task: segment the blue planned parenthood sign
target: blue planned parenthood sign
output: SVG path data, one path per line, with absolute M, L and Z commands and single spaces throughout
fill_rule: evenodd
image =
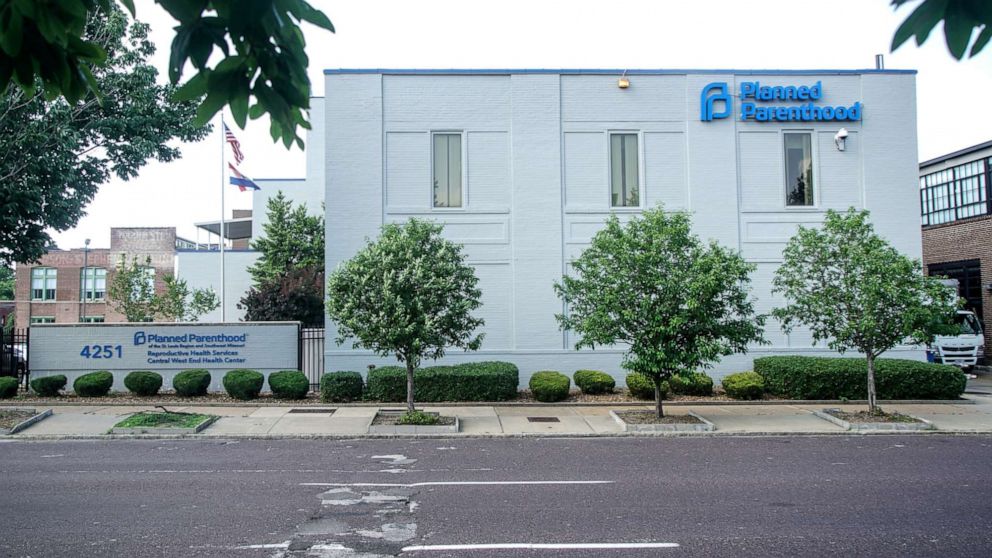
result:
M 861 121 L 864 108 L 859 100 L 847 105 L 834 105 L 820 104 L 823 97 L 823 88 L 822 81 L 806 85 L 764 85 L 757 81 L 740 82 L 738 98 L 740 99 L 739 119 L 743 121 L 774 122 Z M 703 87 L 700 96 L 700 120 L 705 121 L 728 118 L 732 115 L 733 101 L 726 82 L 712 82 Z
M 245 322 L 224 324 L 194 323 L 50 324 L 32 325 L 28 355 L 32 377 L 64 373 L 71 383 L 76 375 L 96 370 L 107 370 L 115 373 L 115 389 L 121 389 L 124 375 L 133 370 L 150 370 L 162 373 L 167 388 L 171 386 L 171 376 L 185 369 L 198 368 L 211 370 L 212 384 L 219 388 L 222 375 L 231 369 L 244 368 L 257 370 L 266 374 L 274 371 L 299 369 L 299 322 Z

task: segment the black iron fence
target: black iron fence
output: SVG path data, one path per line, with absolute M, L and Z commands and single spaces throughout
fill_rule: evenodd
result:
M 320 378 L 324 371 L 324 352 L 325 328 L 304 327 L 300 329 L 299 350 L 299 362 L 300 368 L 306 375 L 309 380 L 312 391 L 319 391 L 319 384 Z
M 21 385 L 27 388 L 30 371 L 28 361 L 29 328 L 23 329 L 0 329 L 0 377 L 17 377 Z

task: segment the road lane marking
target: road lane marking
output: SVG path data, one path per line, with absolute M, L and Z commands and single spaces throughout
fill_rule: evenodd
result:
M 598 480 L 574 480 L 572 481 L 442 481 L 424 482 L 404 484 L 400 483 L 322 483 L 318 482 L 300 483 L 300 486 L 354 487 L 374 487 L 407 488 L 430 486 L 501 486 L 524 485 L 587 485 L 614 484 L 616 481 Z
M 236 549 L 288 549 L 291 541 L 285 541 L 281 543 L 271 543 L 263 544 L 245 545 L 233 547 Z
M 402 548 L 402 552 L 427 551 L 487 550 L 580 550 L 603 549 L 644 549 L 667 548 L 678 548 L 680 544 L 665 542 L 650 543 L 564 543 L 560 544 L 548 543 L 515 543 L 493 544 L 464 544 L 442 545 L 415 545 Z

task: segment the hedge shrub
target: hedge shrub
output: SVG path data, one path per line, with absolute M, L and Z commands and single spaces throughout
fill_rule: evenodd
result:
M 568 397 L 571 380 L 567 376 L 556 371 L 542 371 L 534 373 L 529 382 L 529 387 L 534 396 L 538 401 L 545 402 L 552 402 L 561 401 Z
M 322 401 L 327 402 L 348 402 L 361 399 L 363 394 L 363 380 L 362 376 L 359 372 L 349 371 L 337 371 L 322 375 L 320 382 L 320 396 Z
M 85 397 L 102 397 L 109 393 L 114 381 L 113 373 L 106 371 L 98 371 L 82 375 L 76 378 L 73 384 L 73 389 L 78 396 Z
M 264 384 L 265 378 L 263 374 L 255 370 L 243 369 L 236 369 L 227 372 L 223 378 L 223 384 L 226 391 L 231 397 L 241 400 L 251 400 L 257 398 Z
M 132 371 L 124 378 L 124 384 L 127 389 L 133 393 L 140 396 L 156 396 L 161 387 L 163 382 L 163 378 L 160 374 L 149 371 Z
M 752 400 L 761 398 L 764 392 L 764 380 L 761 375 L 749 371 L 728 375 L 722 379 L 722 385 L 726 394 L 730 397 L 737 399 Z
M 653 401 L 655 397 L 654 384 L 652 380 L 643 374 L 635 373 L 631 373 L 627 375 L 625 380 L 629 391 L 635 398 Z M 667 398 L 670 391 L 670 387 L 667 381 L 663 381 L 660 387 L 663 400 Z
M 275 398 L 296 400 L 305 398 L 310 388 L 310 381 L 302 371 L 294 370 L 285 370 L 276 372 L 270 374 L 268 380 L 270 389 Z
M 30 386 L 32 390 L 40 396 L 47 397 L 51 397 L 58 396 L 60 391 L 66 387 L 68 378 L 64 375 L 53 375 L 51 376 L 45 376 L 36 378 L 30 381 Z
M 689 374 L 674 375 L 670 378 L 669 383 L 672 392 L 679 395 L 708 396 L 712 395 L 714 382 L 707 374 L 700 372 L 694 372 Z
M 202 369 L 189 369 L 176 374 L 173 379 L 173 386 L 177 395 L 185 397 L 193 397 L 206 395 L 211 381 L 211 376 L 208 370 Z
M 867 362 L 862 358 L 787 356 L 760 357 L 754 360 L 754 371 L 763 377 L 766 391 L 776 396 L 794 399 L 867 399 Z M 961 370 L 953 366 L 901 359 L 876 359 L 876 390 L 878 399 L 957 399 L 964 391 L 966 384 L 966 376 Z
M 415 400 L 421 402 L 462 401 L 504 401 L 516 398 L 519 381 L 519 370 L 514 364 L 506 362 L 493 361 L 460 364 L 452 366 L 434 366 L 417 369 L 414 374 Z M 368 376 L 365 392 L 365 399 L 383 401 L 406 401 L 406 369 L 399 366 L 386 366 L 371 370 Z
M 612 393 L 615 387 L 616 383 L 613 377 L 601 371 L 591 370 L 579 370 L 574 373 L 573 378 L 575 383 L 584 394 L 594 395 L 599 394 Z
M 18 379 L 14 377 L 0 377 L 0 399 L 5 399 L 14 397 L 17 393 L 18 389 Z

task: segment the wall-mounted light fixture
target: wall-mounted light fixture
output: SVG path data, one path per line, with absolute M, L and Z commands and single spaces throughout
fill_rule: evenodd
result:
M 846 148 L 846 140 L 849 134 L 848 130 L 845 128 L 841 128 L 834 136 L 835 145 L 838 151 L 844 152 Z
M 626 78 L 626 69 L 623 73 L 617 83 L 617 84 L 620 89 L 626 89 L 630 87 L 630 82 L 628 78 Z

